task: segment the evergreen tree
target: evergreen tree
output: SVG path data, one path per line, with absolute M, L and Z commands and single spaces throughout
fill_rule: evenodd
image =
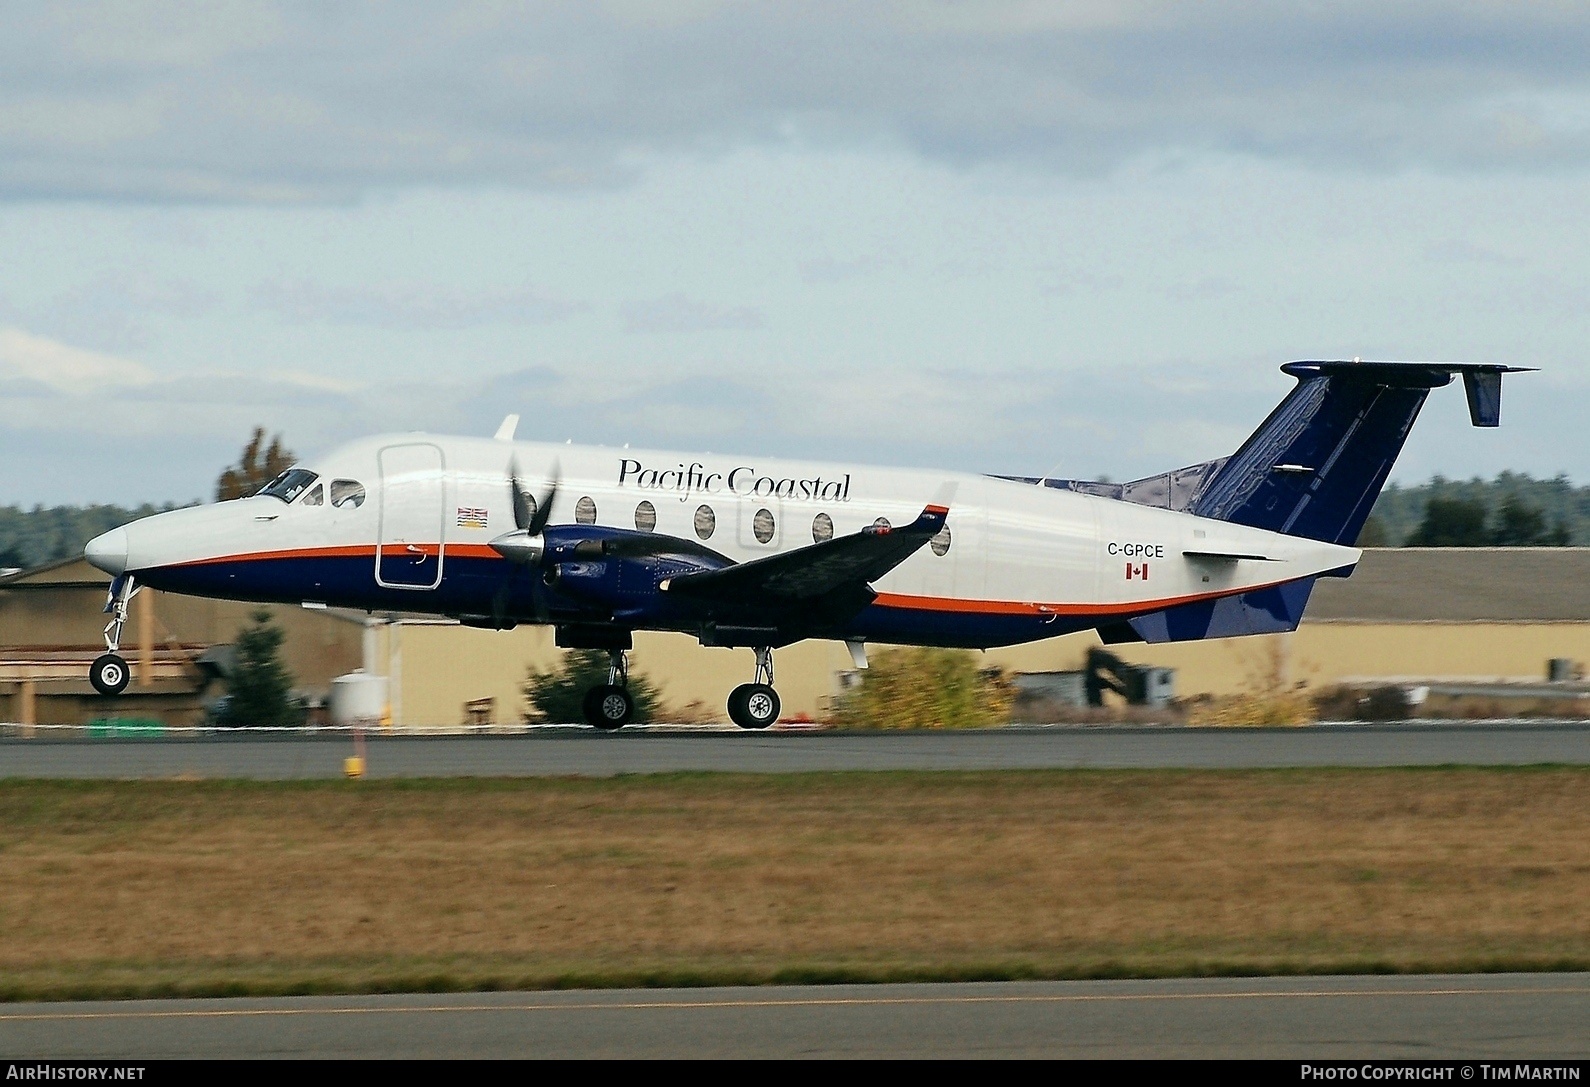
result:
M 1541 510 L 1529 504 L 1516 494 L 1505 498 L 1498 512 L 1497 524 L 1492 534 L 1492 542 L 1499 546 L 1542 546 L 1549 538 L 1544 515 Z
M 292 678 L 278 655 L 286 635 L 273 622 L 269 611 L 260 608 L 251 614 L 251 625 L 240 631 L 234 643 L 235 665 L 229 684 L 231 698 L 226 715 L 229 724 L 244 726 L 278 726 L 298 723 L 299 711 L 290 698 Z
M 548 672 L 531 671 L 524 692 L 531 715 L 547 722 L 560 724 L 584 722 L 582 701 L 591 688 L 608 683 L 609 655 L 603 650 L 572 650 L 565 652 L 559 666 Z M 627 688 L 634 701 L 633 723 L 645 723 L 654 719 L 660 704 L 660 698 L 654 686 L 640 674 L 630 671 Z
M 1484 546 L 1492 542 L 1492 538 L 1486 527 L 1487 510 L 1483 502 L 1458 498 L 1431 498 L 1427 504 L 1424 519 L 1407 541 L 1407 546 L 1420 547 L 1465 547 Z
M 280 434 L 276 435 L 264 449 L 265 431 L 264 427 L 256 427 L 242 454 L 239 464 L 225 469 L 218 480 L 216 495 L 219 502 L 253 495 L 283 471 L 290 467 L 295 459 L 293 454 L 282 447 Z

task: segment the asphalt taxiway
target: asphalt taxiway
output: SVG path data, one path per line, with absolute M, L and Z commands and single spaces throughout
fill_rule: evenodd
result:
M 1330 977 L 534 992 L 0 1005 L 0 1056 L 11 1058 L 339 1057 L 343 1058 L 676 1057 L 1082 1057 L 1489 1060 L 1582 1058 L 1590 1054 L 1590 974 Z
M 1512 723 L 1476 724 L 1323 725 L 1299 728 L 1195 728 L 1173 727 L 1034 728 L 925 732 L 748 732 L 654 728 L 606 734 L 587 728 L 546 728 L 506 735 L 376 736 L 367 741 L 367 772 L 370 777 L 605 775 L 686 771 L 773 772 L 856 770 L 952 770 L 1066 768 L 1233 768 L 1590 764 L 1590 723 Z M 320 778 L 340 776 L 354 745 L 348 735 L 119 739 L 63 739 L 44 735 L 0 740 L 0 778 Z

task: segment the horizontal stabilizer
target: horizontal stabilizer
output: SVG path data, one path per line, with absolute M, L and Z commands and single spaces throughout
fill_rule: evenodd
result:
M 1212 548 L 1206 546 L 1196 550 L 1184 550 L 1181 554 L 1191 559 L 1195 559 L 1234 562 L 1240 560 L 1267 561 L 1277 561 L 1271 556 L 1241 550 Z

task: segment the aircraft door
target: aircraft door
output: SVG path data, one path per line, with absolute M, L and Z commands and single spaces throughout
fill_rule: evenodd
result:
M 383 447 L 378 456 L 381 478 L 381 502 L 375 570 L 376 583 L 384 587 L 417 590 L 434 590 L 441 582 L 445 543 L 446 482 L 442 449 L 427 442 Z

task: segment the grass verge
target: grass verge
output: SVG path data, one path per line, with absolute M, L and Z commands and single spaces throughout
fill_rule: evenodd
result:
M 1033 772 L 639 776 L 622 778 L 360 782 L 0 782 L 0 1000 L 634 986 L 1386 972 L 1590 969 L 1590 769 L 1546 767 L 1523 769 Z

